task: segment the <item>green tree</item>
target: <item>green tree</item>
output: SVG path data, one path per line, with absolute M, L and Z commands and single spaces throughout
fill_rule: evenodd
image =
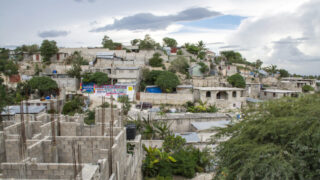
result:
M 278 69 L 277 71 L 277 66 L 275 65 L 271 65 L 265 68 L 264 69 L 264 70 L 273 75 L 277 73 Z
M 245 79 L 238 73 L 236 74 L 235 74 L 227 78 L 228 83 L 232 85 L 234 87 L 241 88 L 245 88 L 246 84 Z
M 302 88 L 303 92 L 307 92 L 314 91 L 314 88 L 312 86 L 308 85 L 304 85 Z
M 151 35 L 146 34 L 144 39 L 142 40 L 140 40 L 139 47 L 139 49 L 144 50 L 154 50 L 156 46 L 156 42 L 149 36 Z
M 279 69 L 280 77 L 289 77 L 290 75 L 288 71 L 284 69 Z
M 40 48 L 41 55 L 43 59 L 44 62 L 49 63 L 50 63 L 50 59 L 53 55 L 57 54 L 59 50 L 56 44 L 56 41 L 43 40 L 43 41 Z
M 201 67 L 200 69 L 201 73 L 205 74 L 206 73 L 209 71 L 209 67 L 204 63 L 203 62 L 199 62 L 198 65 L 202 66 Z
M 32 91 L 37 91 L 38 93 L 41 97 L 53 94 L 57 94 L 59 90 L 58 87 L 57 83 L 55 81 L 48 77 L 34 77 L 28 81 L 28 87 L 30 87 Z
M 174 73 L 167 71 L 163 71 L 159 76 L 156 81 L 155 84 L 161 88 L 164 92 L 172 92 L 180 83 L 180 82 L 178 78 Z
M 64 106 L 63 105 L 62 114 L 69 115 L 73 116 L 75 113 L 83 113 L 83 111 L 82 107 L 84 106 L 84 102 L 82 98 L 77 96 L 75 97 L 70 101 L 66 102 Z
M 177 43 L 178 44 L 176 40 L 172 38 L 166 37 L 164 38 L 163 39 L 163 43 L 164 45 L 172 48 L 177 47 Z
M 195 55 L 199 55 L 198 54 L 200 50 L 198 46 L 194 44 L 186 44 L 186 50 L 190 53 Z
M 91 125 L 95 124 L 95 110 L 88 110 L 86 114 L 86 118 L 85 116 L 84 121 L 87 125 Z
M 74 63 L 71 68 L 71 69 L 67 71 L 67 73 L 70 77 L 74 77 L 78 79 L 82 78 L 81 77 L 81 73 L 82 69 L 80 64 Z
M 85 65 L 89 65 L 89 64 L 88 60 L 84 59 L 81 54 L 82 53 L 78 51 L 74 51 L 76 52 L 73 52 L 73 54 L 67 57 L 65 61 L 65 64 L 74 64 Z
M 107 74 L 102 72 L 96 72 L 92 74 L 88 73 L 85 74 L 81 77 L 83 77 L 82 82 L 85 83 L 94 83 L 98 85 L 104 85 L 109 83 L 109 79 Z
M 153 67 L 159 67 L 163 66 L 162 61 L 163 63 L 163 60 L 160 56 L 162 55 L 159 53 L 154 53 L 152 58 L 149 59 L 149 65 Z
M 214 137 L 214 143 L 224 136 L 229 138 L 225 141 L 219 142 L 216 151 L 216 167 L 217 167 L 215 179 L 271 179 L 320 179 L 319 169 L 320 165 L 319 159 L 320 159 L 319 147 L 320 139 L 320 122 L 318 117 L 320 117 L 320 94 L 302 96 L 298 98 L 284 98 L 277 100 L 269 101 L 247 109 L 243 112 L 244 116 L 243 120 L 225 128 L 219 129 L 217 133 Z
M 139 45 L 140 39 L 133 39 L 132 41 L 131 39 L 131 44 L 132 46 Z
M 189 65 L 187 59 L 185 57 L 181 57 L 181 56 L 175 59 L 170 63 L 171 65 L 169 68 L 169 70 L 175 72 L 179 72 L 183 74 L 187 74 L 188 72 Z
M 177 55 L 183 55 L 183 52 L 180 48 L 177 52 Z
M 175 136 L 174 134 L 170 134 L 172 135 L 165 136 L 164 141 L 162 147 L 166 152 L 177 152 L 184 148 L 186 145 L 186 139 L 185 139 L 180 136 Z
M 115 49 L 114 48 L 113 40 L 109 38 L 106 34 L 103 38 L 102 42 L 102 46 L 105 48 L 107 48 L 111 50 Z
M 254 65 L 256 69 L 261 69 L 261 67 L 263 63 L 260 59 L 259 59 L 255 61 Z
M 5 62 L 5 63 L 3 71 L 4 75 L 8 76 L 12 76 L 13 75 L 18 74 L 18 66 L 15 62 L 8 60 L 6 61 Z

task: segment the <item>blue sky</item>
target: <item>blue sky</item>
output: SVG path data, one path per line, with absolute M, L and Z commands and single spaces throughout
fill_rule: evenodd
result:
M 161 42 L 164 37 L 171 37 L 176 39 L 180 45 L 189 42 L 193 43 L 203 40 L 208 48 L 216 52 L 223 50 L 235 50 L 240 52 L 250 61 L 263 60 L 265 65 L 276 64 L 281 68 L 287 68 L 291 73 L 310 74 L 319 74 L 320 60 L 320 30 L 320 0 L 270 0 L 266 1 L 248 0 L 181 0 L 177 1 L 167 0 L 120 0 L 114 1 L 98 0 L 2 0 L 0 8 L 0 46 L 4 47 L 35 43 L 39 44 L 45 39 L 56 40 L 59 47 L 74 47 L 101 46 L 101 41 L 104 35 L 108 35 L 115 41 L 127 44 L 134 38 L 143 38 L 145 34 L 150 34 L 156 41 Z

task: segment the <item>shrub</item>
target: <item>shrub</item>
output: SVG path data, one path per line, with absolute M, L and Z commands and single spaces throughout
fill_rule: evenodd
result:
M 74 97 L 72 100 L 66 103 L 65 104 L 62 111 L 62 114 L 69 115 L 73 116 L 75 113 L 81 113 L 83 112 L 82 108 L 84 105 L 83 99 L 79 97 Z
M 160 56 L 162 55 L 159 53 L 154 53 L 152 58 L 149 59 L 149 65 L 153 67 L 161 67 L 163 66 L 162 61 L 163 63 L 163 60 Z
M 241 88 L 245 88 L 246 84 L 245 79 L 238 73 L 236 74 L 235 74 L 227 78 L 227 81 L 234 87 Z
M 189 65 L 187 60 L 185 59 L 187 58 L 181 57 L 177 57 L 176 59 L 171 62 L 171 66 L 170 66 L 169 70 L 175 72 L 179 72 L 183 74 L 189 73 L 188 72 Z
M 175 152 L 181 150 L 185 146 L 186 142 L 186 140 L 180 136 L 171 135 L 164 137 L 164 141 L 162 147 L 166 152 Z
M 203 74 L 208 72 L 209 71 L 209 67 L 204 63 L 202 62 L 200 62 L 197 64 L 201 66 L 200 70 Z
M 109 79 L 107 74 L 102 72 L 96 72 L 92 74 L 88 73 L 84 74 L 83 77 L 82 82 L 85 83 L 94 83 L 98 85 L 104 85 L 109 83 Z
M 304 85 L 302 88 L 303 92 L 307 92 L 314 91 L 314 88 L 312 86 L 308 85 Z
M 96 124 L 95 123 L 95 111 L 94 110 L 90 111 L 92 110 L 88 110 L 86 116 L 84 120 L 85 124 L 90 125 Z
M 33 77 L 32 79 L 28 81 L 28 86 L 33 90 L 38 90 L 38 94 L 41 96 L 45 96 L 53 94 L 57 94 L 59 89 L 57 83 L 55 81 L 48 77 Z
M 165 92 L 172 92 L 180 83 L 179 79 L 178 78 L 174 73 L 167 71 L 163 71 L 158 77 L 155 83 L 157 85 Z

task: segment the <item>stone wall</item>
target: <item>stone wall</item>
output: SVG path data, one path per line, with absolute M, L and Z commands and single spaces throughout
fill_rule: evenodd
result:
M 7 178 L 26 179 L 73 179 L 74 177 L 74 169 L 73 164 L 61 163 L 39 163 L 35 164 L 29 163 L 4 163 L 0 166 L 3 170 L 3 178 Z
M 145 93 L 141 92 L 140 95 L 140 102 L 148 102 L 154 104 L 165 104 L 180 105 L 184 104 L 188 101 L 194 101 L 193 95 L 191 94 L 178 94 L 160 93 Z
M 5 145 L 4 136 L 4 132 L 2 131 L 0 131 L 0 163 L 5 162 L 6 158 L 5 151 Z

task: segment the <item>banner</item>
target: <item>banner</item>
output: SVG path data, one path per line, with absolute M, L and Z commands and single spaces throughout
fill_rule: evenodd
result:
M 80 89 L 82 93 L 91 93 L 89 94 L 95 93 L 95 87 L 94 83 L 85 83 L 87 84 L 80 83 Z

